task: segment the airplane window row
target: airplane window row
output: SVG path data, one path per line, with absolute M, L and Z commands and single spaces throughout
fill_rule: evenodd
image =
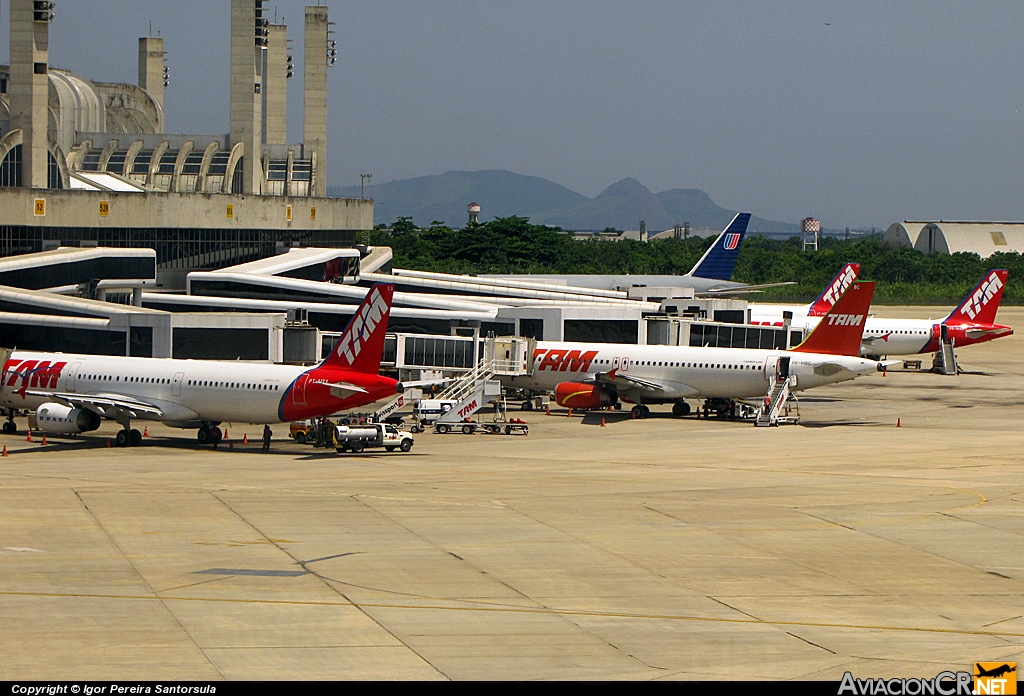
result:
M 171 379 L 145 377 L 125 376 L 123 381 L 131 383 L 146 383 L 167 384 L 171 383 Z M 80 375 L 78 379 L 97 381 L 121 381 L 121 376 L 101 375 L 96 375 L 91 374 L 87 375 Z
M 739 365 L 717 364 L 683 362 L 659 361 L 634 361 L 630 364 L 637 366 L 683 367 L 685 368 L 712 369 L 732 369 L 757 370 L 761 367 L 757 365 Z M 595 363 L 602 364 L 611 364 L 611 360 L 596 360 Z
M 207 380 L 188 380 L 188 386 L 212 387 L 242 389 L 276 391 L 280 390 L 278 385 L 256 384 L 245 384 L 233 382 L 226 382 Z M 133 376 L 125 376 L 124 381 L 130 383 L 161 384 L 172 384 L 172 379 L 164 378 Z M 121 381 L 121 376 L 101 375 L 88 374 L 79 376 L 81 380 L 104 381 Z
M 275 391 L 279 391 L 279 385 L 275 385 L 227 382 L 204 380 L 188 380 L 188 385 L 192 386 L 222 388 Z

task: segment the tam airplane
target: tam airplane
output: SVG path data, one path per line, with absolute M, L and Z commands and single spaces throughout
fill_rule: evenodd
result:
M 861 355 L 908 355 L 940 351 L 940 340 L 945 335 L 958 347 L 984 342 L 1013 334 L 1011 327 L 994 323 L 1008 275 L 1008 270 L 992 270 L 987 273 L 978 284 L 947 317 L 939 321 L 869 317 L 866 322 L 861 349 Z M 782 311 L 794 311 L 791 328 L 807 332 L 814 328 L 833 301 L 838 288 L 853 283 L 859 270 L 858 264 L 847 264 L 815 302 L 801 308 L 772 305 L 760 305 L 752 308 L 751 324 L 782 326 Z
M 131 428 L 131 420 L 152 420 L 183 428 L 198 428 L 198 442 L 216 444 L 223 437 L 218 424 L 225 422 L 268 424 L 318 417 L 371 403 L 404 391 L 400 383 L 379 373 L 394 286 L 386 283 L 372 286 L 328 357 L 314 368 L 237 362 L 124 357 L 9 351 L 0 374 L 0 407 L 8 413 L 3 432 L 15 432 L 14 414 L 20 410 L 35 410 L 39 430 L 67 434 L 97 430 L 103 418 L 116 420 L 123 427 L 116 437 L 118 446 L 134 446 L 141 443 L 141 433 Z
M 792 313 L 794 319 L 809 317 L 820 317 L 825 315 L 846 290 L 858 277 L 860 269 L 860 264 L 854 263 L 847 263 L 841 269 L 837 275 L 814 301 L 806 305 L 787 305 L 750 303 L 752 323 L 765 325 L 782 326 L 783 312 L 788 311 Z
M 648 416 L 648 404 L 673 404 L 673 413 L 678 416 L 687 415 L 692 410 L 686 399 L 705 399 L 705 407 L 723 413 L 730 399 L 765 398 L 772 378 L 795 377 L 794 390 L 802 390 L 843 381 L 884 369 L 882 364 L 857 356 L 874 288 L 874 282 L 854 282 L 801 344 L 789 350 L 651 345 L 539 342 L 534 353 L 533 374 L 506 379 L 510 386 L 541 391 L 553 391 L 559 404 L 570 408 L 589 409 L 614 405 L 620 400 L 634 403 L 633 414 L 640 419 Z

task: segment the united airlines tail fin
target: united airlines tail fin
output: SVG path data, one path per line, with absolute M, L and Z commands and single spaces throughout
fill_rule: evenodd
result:
M 876 283 L 872 282 L 854 282 L 824 316 L 803 342 L 792 350 L 796 352 L 857 356 L 860 349 L 862 337 Z
M 994 324 L 997 312 L 1008 276 L 1008 270 L 993 270 L 988 272 L 978 285 L 963 300 L 960 305 L 941 323 L 945 324 L 967 322 L 983 324 Z
M 736 264 L 742 241 L 744 237 L 752 214 L 742 212 L 737 214 L 729 225 L 695 265 L 688 275 L 703 278 L 728 281 L 731 277 Z
M 858 277 L 861 264 L 849 263 L 844 266 L 833 280 L 810 306 L 808 316 L 817 317 L 824 316 L 841 296 Z
M 346 369 L 369 374 L 379 373 L 394 290 L 394 284 L 375 284 L 370 289 L 339 339 L 333 347 L 330 354 L 319 367 Z

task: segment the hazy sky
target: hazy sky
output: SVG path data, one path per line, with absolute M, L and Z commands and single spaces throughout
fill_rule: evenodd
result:
M 787 222 L 814 214 L 828 227 L 885 225 L 908 218 L 1023 220 L 1021 109 L 1024 68 L 1024 3 L 926 1 L 680 2 L 588 0 L 532 1 L 329 1 L 330 19 L 337 22 L 339 64 L 329 72 L 329 184 L 358 185 L 360 173 L 372 173 L 374 183 L 453 170 L 501 168 L 548 178 L 591 197 L 621 178 L 633 176 L 655 192 L 675 187 L 704 189 L 720 205 Z M 57 0 L 57 18 L 51 30 L 51 63 L 97 80 L 137 81 L 137 38 L 152 28 L 166 39 L 172 80 L 165 99 L 170 132 L 224 132 L 228 130 L 229 1 L 184 0 Z M 288 24 L 301 67 L 303 2 L 267 2 Z M 289 139 L 301 141 L 301 69 L 290 83 Z M 8 56 L 8 1 L 1 0 L 0 61 Z

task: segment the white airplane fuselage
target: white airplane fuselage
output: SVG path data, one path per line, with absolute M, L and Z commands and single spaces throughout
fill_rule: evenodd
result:
M 297 366 L 211 361 L 115 357 L 105 356 L 23 352 L 18 351 L 11 356 L 12 369 L 6 370 L 0 392 L 0 407 L 33 410 L 50 399 L 38 393 L 73 393 L 92 396 L 122 396 L 133 397 L 158 407 L 164 415 L 152 419 L 170 422 L 213 421 L 265 423 L 280 422 L 279 407 L 286 390 L 308 368 Z M 23 388 L 35 394 L 18 394 Z
M 938 350 L 938 328 L 942 320 L 924 320 L 881 318 L 869 316 L 866 320 L 861 349 L 861 355 L 910 355 Z M 808 316 L 804 305 L 802 314 L 795 313 L 791 322 L 791 329 L 801 331 L 806 335 L 820 322 L 821 318 Z M 781 310 L 778 314 L 770 313 L 759 313 L 755 307 L 752 313 L 751 323 L 757 325 L 782 326 Z M 791 310 L 796 308 L 785 307 Z
M 780 358 L 789 357 L 789 374 L 796 376 L 796 391 L 852 379 L 857 375 L 873 373 L 879 368 L 876 362 L 857 357 L 773 350 L 650 345 L 539 342 L 534 353 L 533 373 L 527 376 L 507 378 L 508 386 L 543 391 L 553 391 L 559 383 L 594 381 L 599 374 L 614 371 L 619 378 L 637 381 L 634 387 L 623 381 L 616 388 L 619 394 L 632 401 L 635 397 L 649 403 L 694 397 L 709 398 L 764 398 Z M 659 390 L 645 389 L 642 383 L 657 385 Z
M 47 394 L 73 394 L 85 397 L 130 398 L 160 410 L 160 414 L 139 415 L 143 419 L 191 425 L 198 421 L 219 422 L 276 423 L 310 417 L 308 411 L 319 408 L 322 414 L 360 405 L 394 394 L 394 381 L 377 375 L 357 375 L 368 392 L 349 399 L 332 396 L 328 384 L 345 373 L 299 366 L 239 362 L 143 358 L 16 351 L 5 364 L 0 385 L 0 409 L 34 410 L 52 400 Z

